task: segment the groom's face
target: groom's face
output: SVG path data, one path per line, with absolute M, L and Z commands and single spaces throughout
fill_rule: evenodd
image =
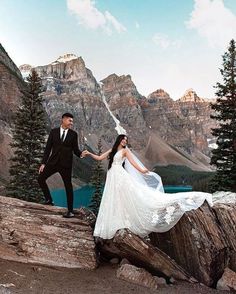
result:
M 62 122 L 62 126 L 63 124 L 64 128 L 71 129 L 73 125 L 73 118 L 69 117 L 63 117 Z

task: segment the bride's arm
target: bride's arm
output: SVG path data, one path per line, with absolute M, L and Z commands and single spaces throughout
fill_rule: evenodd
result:
M 124 155 L 134 167 L 140 172 L 145 174 L 145 173 L 149 172 L 149 170 L 145 168 L 141 168 L 135 161 L 133 158 L 131 153 L 128 149 L 124 149 L 123 157 Z
M 112 149 L 110 149 L 104 153 L 100 155 L 97 155 L 90 152 L 86 150 L 85 155 L 89 155 L 94 159 L 100 161 L 107 158 Z

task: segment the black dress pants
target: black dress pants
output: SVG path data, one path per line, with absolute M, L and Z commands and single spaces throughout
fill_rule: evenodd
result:
M 64 183 L 67 197 L 67 206 L 69 211 L 72 212 L 73 210 L 73 188 L 71 180 L 72 170 L 71 168 L 66 168 L 62 167 L 59 165 L 54 165 L 46 164 L 42 173 L 39 174 L 38 178 L 38 182 L 43 192 L 46 201 L 52 201 L 52 198 L 47 184 L 46 181 L 50 176 L 58 172 L 61 176 Z

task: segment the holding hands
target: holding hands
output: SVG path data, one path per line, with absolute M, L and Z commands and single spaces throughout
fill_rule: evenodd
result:
M 91 153 L 87 150 L 83 150 L 85 151 L 82 151 L 82 153 L 80 157 L 81 158 L 83 158 L 90 154 Z

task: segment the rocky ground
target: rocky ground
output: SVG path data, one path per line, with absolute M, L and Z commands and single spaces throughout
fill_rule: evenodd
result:
M 178 282 L 178 284 L 169 286 L 161 286 L 156 290 L 152 290 L 139 286 L 134 285 L 123 280 L 119 280 L 116 276 L 118 265 L 108 264 L 102 264 L 95 270 L 91 271 L 76 269 L 72 269 L 52 268 L 0 260 L 0 294 L 20 293 L 24 294 L 31 293 L 37 294 L 62 293 L 97 294 L 108 294 L 112 293 L 114 294 L 123 293 L 127 294 L 131 293 L 140 294 L 150 294 L 154 293 L 163 294 L 190 294 L 188 293 L 195 294 L 226 294 L 230 292 L 226 291 L 221 291 L 209 288 L 199 284 L 192 284 L 184 282 Z

